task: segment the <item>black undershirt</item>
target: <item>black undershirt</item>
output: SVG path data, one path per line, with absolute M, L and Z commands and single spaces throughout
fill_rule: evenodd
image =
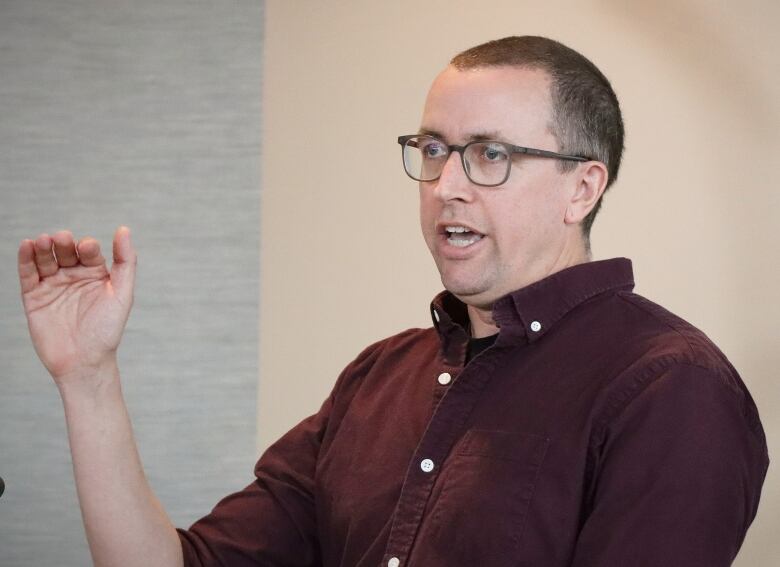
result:
M 471 360 L 480 353 L 489 347 L 493 345 L 498 335 L 494 334 L 486 337 L 478 338 L 472 338 L 469 340 L 467 352 L 467 362 Z

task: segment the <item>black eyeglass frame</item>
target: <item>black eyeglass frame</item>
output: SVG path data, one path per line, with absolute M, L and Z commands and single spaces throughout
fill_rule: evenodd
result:
M 568 155 L 550 151 L 519 146 L 496 140 L 475 140 L 463 145 L 449 145 L 436 137 L 424 134 L 398 136 L 398 142 L 401 146 L 402 152 L 402 163 L 406 174 L 415 181 L 426 182 L 434 181 L 440 178 L 441 173 L 432 179 L 420 179 L 412 175 L 407 169 L 404 157 L 404 150 L 408 141 L 414 138 L 428 138 L 442 143 L 448 149 L 447 160 L 453 151 L 460 153 L 461 163 L 464 171 L 469 180 L 476 185 L 486 187 L 495 187 L 501 185 L 507 181 L 511 172 L 511 161 L 508 165 L 505 177 L 500 182 L 492 184 L 485 184 L 474 181 L 469 174 L 465 159 L 465 152 L 468 147 L 474 144 L 499 144 L 510 150 L 511 154 L 524 154 L 539 157 L 579 162 L 598 161 L 585 156 Z

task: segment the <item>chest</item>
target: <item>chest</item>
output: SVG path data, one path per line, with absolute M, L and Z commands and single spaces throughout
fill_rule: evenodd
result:
M 323 449 L 317 472 L 317 510 L 323 545 L 338 540 L 339 550 L 322 550 L 336 564 L 376 564 L 391 557 L 429 566 L 451 555 L 454 560 L 502 565 L 507 557 L 550 555 L 566 556 L 560 542 L 575 538 L 580 515 L 592 409 L 600 393 L 598 373 L 584 371 L 570 360 L 546 356 L 544 352 L 493 347 L 464 367 L 447 365 L 438 355 L 417 359 L 414 364 L 374 368 L 338 422 L 337 430 Z

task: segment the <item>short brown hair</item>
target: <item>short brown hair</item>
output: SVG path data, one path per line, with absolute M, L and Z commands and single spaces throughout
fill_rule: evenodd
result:
M 554 40 L 536 36 L 513 36 L 488 42 L 469 49 L 455 56 L 450 63 L 455 69 L 464 70 L 497 66 L 516 66 L 544 70 L 551 78 L 550 93 L 553 111 L 551 130 L 559 145 L 558 151 L 565 154 L 587 156 L 604 163 L 608 171 L 607 189 L 616 180 L 624 145 L 624 126 L 618 100 L 608 80 L 592 62 L 576 51 Z M 587 245 L 593 220 L 601 206 L 601 198 L 582 223 L 583 235 Z M 569 171 L 577 166 L 575 162 L 559 161 L 561 171 Z

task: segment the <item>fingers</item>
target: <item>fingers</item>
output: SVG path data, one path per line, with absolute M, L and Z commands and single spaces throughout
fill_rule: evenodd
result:
M 54 245 L 54 253 L 59 267 L 71 267 L 77 265 L 79 261 L 73 236 L 70 231 L 59 231 L 52 236 L 52 240 Z
M 29 239 L 25 239 L 21 244 L 18 253 L 18 269 L 21 285 L 22 293 L 26 293 L 34 288 L 40 280 L 38 271 L 35 260 L 35 243 Z
M 35 262 L 40 277 L 43 278 L 53 275 L 58 270 L 59 266 L 54 255 L 53 248 L 53 243 L 51 237 L 47 234 L 41 234 L 35 241 L 34 249 L 35 253 Z
M 77 248 L 80 263 L 86 266 L 99 266 L 105 264 L 105 259 L 101 253 L 98 241 L 90 237 L 81 239 L 78 243 Z
M 120 226 L 115 233 L 113 244 L 113 258 L 115 263 L 135 263 L 136 259 L 136 255 L 130 239 L 130 229 L 125 226 Z
M 135 250 L 131 242 L 129 228 L 125 226 L 120 226 L 115 233 L 113 244 L 113 264 L 111 270 L 111 280 L 117 291 L 128 303 L 132 302 L 133 289 L 136 269 L 137 258 Z
M 99 243 L 93 238 L 87 237 L 76 243 L 70 231 L 60 231 L 51 236 L 45 233 L 41 234 L 34 240 L 25 239 L 20 245 L 18 256 L 18 268 L 23 292 L 31 289 L 42 279 L 53 275 L 61 268 L 67 268 L 81 265 L 89 267 L 105 266 L 105 259 L 101 253 Z

